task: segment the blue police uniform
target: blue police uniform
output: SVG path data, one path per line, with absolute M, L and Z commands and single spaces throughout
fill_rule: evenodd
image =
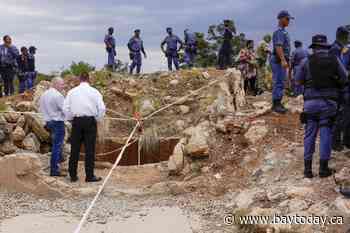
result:
M 197 42 L 195 33 L 190 32 L 186 31 L 185 34 L 185 51 L 184 60 L 186 64 L 190 67 L 192 67 L 194 63 L 196 54 L 197 52 Z
M 288 33 L 285 29 L 280 27 L 273 34 L 273 54 L 271 57 L 270 62 L 272 70 L 273 75 L 272 80 L 273 78 L 273 86 L 272 97 L 273 101 L 281 101 L 283 97 L 284 91 L 284 82 L 287 76 L 287 71 L 286 69 L 282 67 L 280 59 L 277 54 L 276 51 L 276 47 L 282 47 L 285 57 L 288 63 L 290 56 L 291 46 L 290 41 L 290 37 Z
M 294 94 L 298 95 L 302 94 L 303 90 L 302 91 L 302 86 L 297 84 L 295 80 L 295 76 L 297 72 L 298 69 L 300 69 L 301 62 L 306 58 L 308 57 L 308 52 L 307 50 L 302 48 L 303 47 L 298 47 L 293 52 L 291 58 L 291 67 L 293 71 L 293 78 L 292 89 L 294 93 Z
M 309 47 L 313 49 L 314 53 L 310 56 L 302 61 L 300 67 L 297 71 L 296 76 L 296 80 L 300 83 L 304 85 L 304 104 L 303 123 L 305 123 L 304 148 L 304 163 L 305 167 L 304 174 L 306 178 L 313 178 L 312 169 L 312 162 L 318 131 L 320 134 L 320 177 L 329 177 L 334 171 L 328 168 L 328 162 L 330 158 L 332 147 L 332 128 L 337 112 L 339 101 L 342 97 L 342 88 L 347 84 L 347 72 L 339 59 L 331 55 L 328 50 L 330 46 L 327 43 L 327 37 L 322 35 L 313 36 L 313 44 Z
M 180 44 L 182 48 L 183 43 L 181 39 L 178 36 L 174 35 L 169 35 L 162 41 L 161 46 L 167 45 L 166 52 L 167 59 L 168 63 L 168 70 L 171 71 L 172 71 L 172 64 L 174 63 L 176 70 L 179 70 L 179 63 L 178 48 L 178 44 Z
M 18 72 L 19 86 L 19 93 L 24 93 L 24 91 L 29 90 L 32 83 L 31 81 L 31 77 L 29 73 L 29 59 L 28 55 L 22 54 L 17 58 L 18 69 L 19 73 Z
M 226 69 L 226 68 L 231 66 L 232 64 L 232 56 L 233 52 L 232 45 L 233 34 L 232 30 L 227 27 L 225 27 L 223 34 L 223 43 L 219 51 L 218 60 L 218 64 L 220 69 Z
M 132 63 L 130 67 L 130 73 L 132 74 L 135 67 L 136 67 L 137 71 L 136 69 L 137 74 L 139 74 L 141 70 L 142 62 L 142 58 L 141 51 L 144 55 L 145 53 L 145 52 L 142 39 L 134 36 L 129 40 L 128 47 L 130 51 L 130 57 L 132 61 Z
M 114 36 L 110 34 L 107 34 L 105 37 L 104 41 L 106 45 L 106 50 L 108 54 L 108 59 L 107 64 L 110 66 L 114 66 L 115 64 L 115 58 L 117 54 L 116 51 L 116 41 Z M 109 47 L 110 46 L 112 47 Z
M 30 53 L 28 55 L 28 71 L 27 78 L 28 76 L 27 84 L 27 88 L 30 89 L 28 90 L 33 89 L 37 75 L 36 67 L 35 64 L 36 60 L 35 59 L 35 55 Z
M 15 70 L 17 66 L 17 59 L 19 55 L 19 51 L 18 50 L 15 46 L 7 47 L 3 44 L 4 45 L 0 45 L 0 72 L 4 85 L 4 91 L 6 96 L 13 95 L 14 93 L 14 82 L 13 84 L 15 74 Z M 2 90 L 0 90 L 0 95 L 2 95 Z
M 344 125 L 345 121 L 344 106 L 346 99 L 342 99 L 345 100 L 340 105 L 338 109 L 338 112 L 335 124 L 334 124 L 332 140 L 333 149 L 339 151 L 343 149 L 343 145 L 342 136 L 344 132 Z M 341 62 L 343 62 L 342 51 L 344 47 L 341 43 L 336 40 L 332 45 L 329 51 L 330 54 L 337 57 Z M 346 90 L 344 90 L 343 95 L 346 96 Z

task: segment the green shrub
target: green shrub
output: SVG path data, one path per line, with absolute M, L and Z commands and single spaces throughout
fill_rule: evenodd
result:
M 63 77 L 70 74 L 77 76 L 78 76 L 85 72 L 89 73 L 90 72 L 95 70 L 95 67 L 86 62 L 81 61 L 77 63 L 76 62 L 72 62 L 68 69 L 66 69 L 61 72 L 61 76 Z

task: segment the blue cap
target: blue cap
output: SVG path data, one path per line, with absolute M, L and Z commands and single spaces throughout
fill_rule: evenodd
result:
M 281 11 L 280 11 L 277 17 L 277 19 L 280 19 L 286 17 L 290 19 L 295 19 L 295 18 L 291 16 L 287 10 L 283 10 Z

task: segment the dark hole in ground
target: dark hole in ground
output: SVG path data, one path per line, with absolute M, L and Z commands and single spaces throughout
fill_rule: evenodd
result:
M 143 165 L 143 164 L 158 163 L 164 161 L 168 161 L 170 156 L 171 156 L 175 147 L 180 139 L 178 138 L 165 138 L 161 139 L 160 138 L 158 154 L 142 154 L 141 152 L 140 159 L 140 164 Z M 97 143 L 96 148 L 96 161 L 110 162 L 113 163 L 115 162 L 119 154 L 122 147 L 125 145 L 121 142 L 119 142 L 112 138 L 107 138 L 109 139 L 105 139 L 104 143 Z M 129 166 L 138 165 L 138 141 L 132 144 L 127 147 L 121 160 L 119 164 L 121 166 Z M 100 155 L 102 154 L 116 150 L 117 149 L 121 149 L 112 154 Z M 84 160 L 84 156 L 81 156 L 81 160 Z M 84 151 L 84 149 L 81 150 Z

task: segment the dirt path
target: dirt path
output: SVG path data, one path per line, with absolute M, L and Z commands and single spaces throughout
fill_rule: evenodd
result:
M 188 219 L 179 208 L 173 207 L 154 207 L 130 217 L 122 219 L 113 218 L 106 222 L 105 221 L 93 222 L 86 224 L 81 233 L 114 233 L 118 232 L 129 233 L 141 232 L 146 233 L 174 233 L 178 232 L 187 233 L 192 233 L 192 228 Z M 29 214 L 23 215 L 4 221 L 0 229 L 0 232 L 7 233 L 52 233 L 73 232 L 78 224 L 78 219 L 63 213 L 45 213 L 41 214 Z

